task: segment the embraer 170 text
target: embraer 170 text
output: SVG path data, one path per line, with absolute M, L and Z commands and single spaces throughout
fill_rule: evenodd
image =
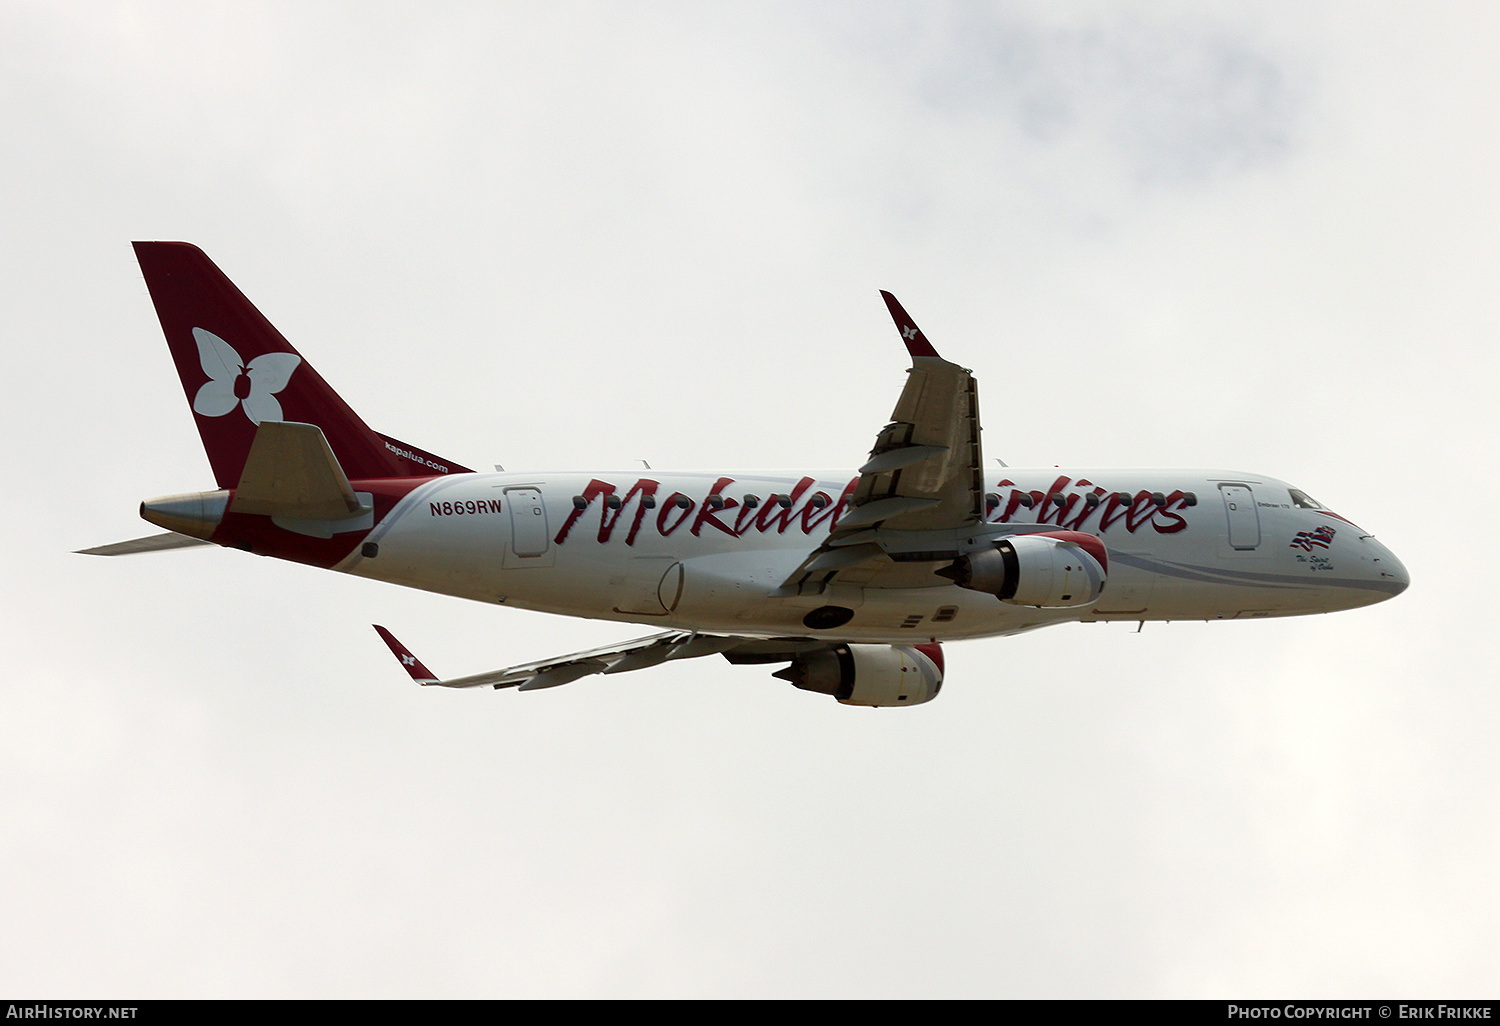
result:
M 854 706 L 916 705 L 936 697 L 944 679 L 940 642 L 1010 634 L 1067 622 L 1253 618 L 1321 613 L 1373 604 L 1400 593 L 1409 581 L 1403 565 L 1371 535 L 1286 483 L 1255 473 L 1176 470 L 1025 470 L 984 467 L 976 383 L 969 371 L 942 358 L 892 295 L 882 294 L 913 362 L 891 418 L 859 470 L 695 473 L 479 473 L 370 429 L 199 249 L 181 242 L 142 242 L 134 247 L 219 487 L 143 502 L 140 515 L 171 533 L 86 551 L 111 555 L 210 543 L 465 598 L 581 617 L 659 625 L 663 630 L 635 641 L 456 679 L 439 680 L 384 627 L 375 628 L 416 682 L 446 686 L 538 689 L 717 652 L 733 663 L 787 664 L 774 676 Z

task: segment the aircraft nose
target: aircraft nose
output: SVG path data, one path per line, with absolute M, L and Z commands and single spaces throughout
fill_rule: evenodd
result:
M 1399 559 L 1384 545 L 1371 538 L 1365 542 L 1373 548 L 1370 554 L 1370 566 L 1390 598 L 1403 592 L 1409 586 L 1410 580 L 1408 571 Z

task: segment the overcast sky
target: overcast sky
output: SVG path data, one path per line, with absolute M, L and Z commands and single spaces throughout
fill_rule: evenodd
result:
M 1494 390 L 1500 322 L 1500 16 L 1479 4 L 922 3 L 176 4 L 0 1 L 0 420 L 12 459 L 3 517 L 0 709 L 0 992 L 57 997 L 1495 996 L 1500 978 L 1500 654 L 1487 546 L 1498 490 Z M 460 675 L 637 636 L 644 630 L 477 605 L 217 549 L 101 560 L 71 550 L 150 533 L 134 513 L 141 498 L 213 486 L 129 241 L 178 238 L 200 244 L 373 427 L 469 466 L 548 469 L 858 466 L 892 407 L 908 363 L 876 290 L 893 290 L 941 352 L 978 375 L 987 454 L 1020 466 L 1227 467 L 1285 478 L 1379 536 L 1410 568 L 1413 586 L 1391 603 L 1330 616 L 1247 623 L 1083 625 L 951 646 L 941 699 L 913 710 L 858 710 L 712 658 L 530 694 L 413 688 L 368 625 L 387 624 L 439 674 Z

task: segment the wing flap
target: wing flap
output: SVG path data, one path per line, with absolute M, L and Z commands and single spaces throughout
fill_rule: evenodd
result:
M 603 672 L 609 665 L 605 661 L 595 659 L 570 662 L 544 670 L 530 677 L 518 686 L 519 691 L 537 690 L 559 686 L 590 675 Z
M 946 446 L 912 444 L 890 449 L 872 458 L 858 470 L 860 475 L 903 469 L 933 457 L 942 455 L 948 451 Z
M 915 496 L 892 495 L 882 498 L 872 499 L 855 507 L 841 519 L 839 526 L 841 530 L 852 530 L 913 513 L 930 509 L 941 504 L 939 499 Z

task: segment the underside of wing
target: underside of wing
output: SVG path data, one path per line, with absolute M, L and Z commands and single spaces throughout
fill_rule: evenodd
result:
M 848 645 L 800 637 L 758 638 L 670 631 L 620 644 L 450 680 L 440 680 L 386 629 L 378 625 L 374 627 L 416 683 L 456 688 L 489 687 L 530 691 L 562 685 L 589 676 L 641 669 L 671 660 L 721 654 L 732 664 L 790 663 L 785 669 L 771 674 L 802 690 L 831 695 L 844 705 L 911 707 L 932 700 L 941 688 L 944 670 L 941 648 L 936 644 L 900 645 Z
M 375 628 L 408 673 L 419 684 L 458 688 L 489 687 L 498 689 L 514 687 L 524 692 L 563 685 L 590 675 L 620 673 L 658 665 L 667 661 L 724 653 L 736 662 L 768 662 L 788 660 L 820 643 L 801 639 L 771 640 L 678 631 L 668 631 L 614 645 L 564 655 L 463 677 L 444 680 L 433 674 L 387 629 L 375 624 Z

